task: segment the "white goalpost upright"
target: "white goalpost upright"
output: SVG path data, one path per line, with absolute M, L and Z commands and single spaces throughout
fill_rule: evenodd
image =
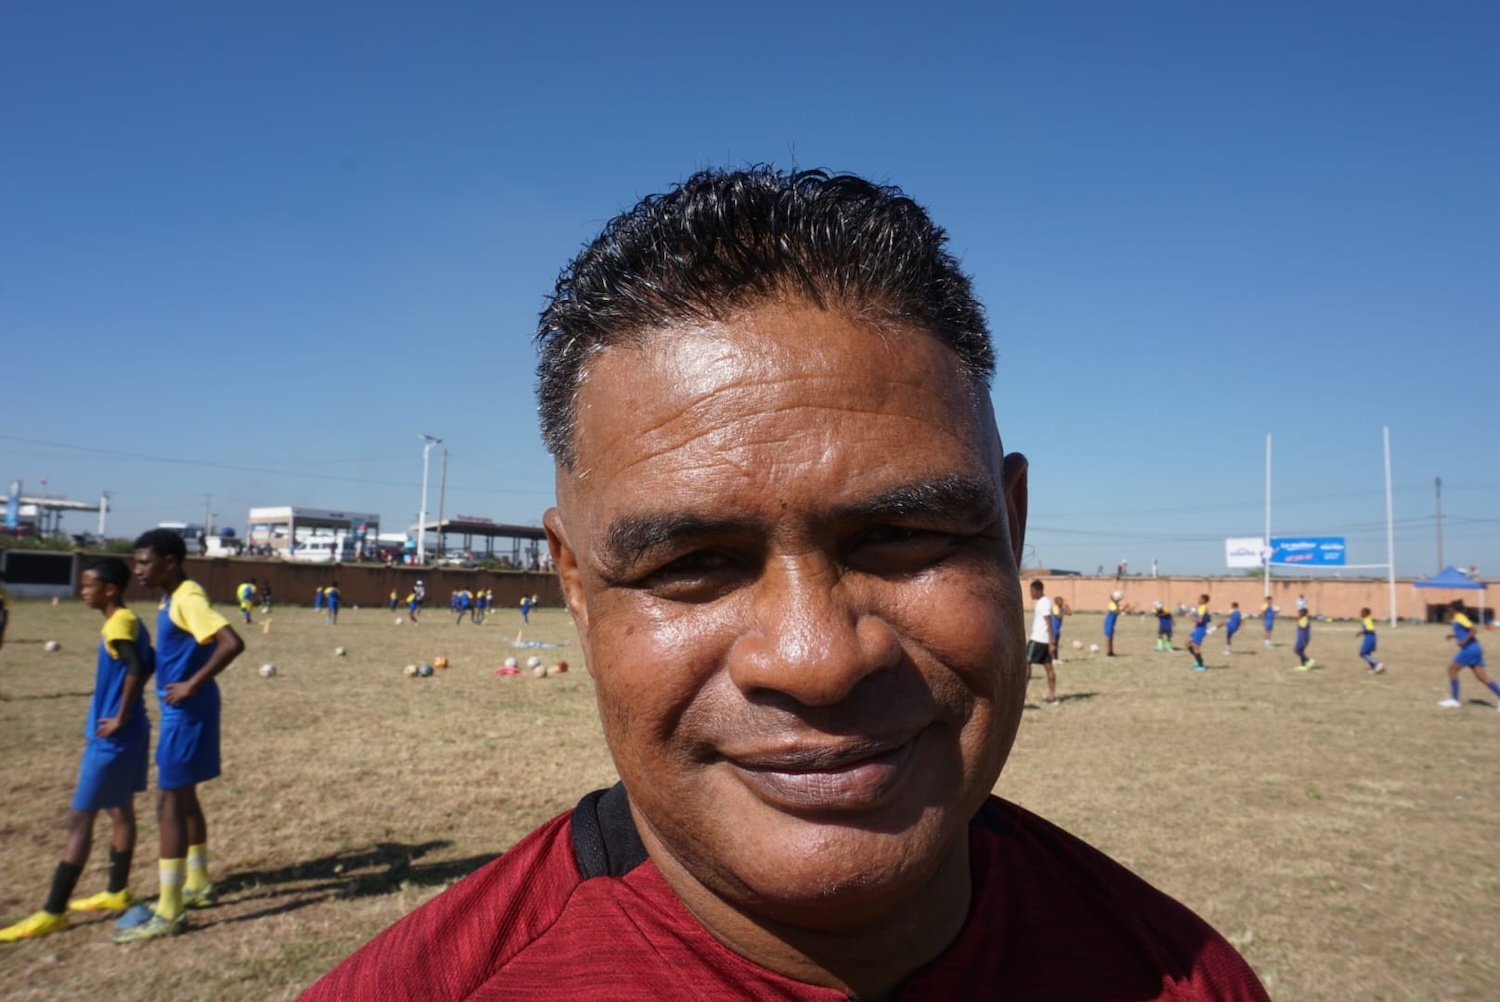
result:
M 1383 569 L 1387 571 L 1388 588 L 1389 624 L 1393 629 L 1398 625 L 1394 547 L 1394 528 L 1389 427 L 1385 426 L 1383 430 L 1386 524 L 1387 562 L 1382 563 L 1341 565 L 1348 569 Z M 1274 551 L 1271 542 L 1271 520 L 1272 436 L 1268 433 L 1266 437 L 1266 455 L 1264 591 L 1267 598 L 1271 596 L 1270 582 Z

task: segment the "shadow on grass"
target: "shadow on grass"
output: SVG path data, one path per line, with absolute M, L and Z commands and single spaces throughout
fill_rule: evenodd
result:
M 6 694 L 1 697 L 7 701 L 25 701 L 88 697 L 94 694 L 91 690 L 72 692 L 55 692 L 24 695 Z
M 1060 694 L 1057 701 L 1058 705 L 1073 702 L 1082 702 L 1090 700 L 1099 694 L 1096 692 L 1072 693 Z M 1036 711 L 1046 708 L 1042 703 L 1026 702 L 1023 706 L 1023 710 Z
M 452 845 L 446 840 L 410 844 L 383 842 L 368 848 L 335 853 L 291 866 L 267 870 L 233 871 L 215 885 L 222 902 L 263 906 L 204 925 L 231 924 L 290 912 L 328 900 L 360 898 L 387 894 L 411 887 L 442 887 L 458 880 L 499 856 L 490 853 L 426 863 L 418 862 L 422 857 Z

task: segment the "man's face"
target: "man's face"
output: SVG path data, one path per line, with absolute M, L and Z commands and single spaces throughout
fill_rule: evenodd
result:
M 652 856 L 741 912 L 809 927 L 855 926 L 883 916 L 918 895 L 940 865 L 968 852 L 962 833 L 998 777 L 1019 721 L 1025 682 L 1017 561 L 1025 510 L 1024 459 L 1006 464 L 986 397 L 972 393 L 951 350 L 921 331 L 872 328 L 796 303 L 765 305 L 726 323 L 661 333 L 596 356 L 577 398 L 577 463 L 558 477 L 559 506 L 545 520 L 567 599 L 580 631 L 610 747 Z
M 140 548 L 133 551 L 133 572 L 136 579 L 144 588 L 154 592 L 163 592 L 172 578 L 173 569 L 177 563 L 176 559 L 164 557 L 149 548 Z

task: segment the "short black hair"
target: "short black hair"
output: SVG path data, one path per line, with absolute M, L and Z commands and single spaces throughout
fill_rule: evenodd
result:
M 117 557 L 110 556 L 93 559 L 84 566 L 83 573 L 92 574 L 101 584 L 114 585 L 122 595 L 129 584 L 131 573 L 124 561 Z
M 171 529 L 159 528 L 149 530 L 137 537 L 133 545 L 133 550 L 148 549 L 160 557 L 166 558 L 175 557 L 180 562 L 185 560 L 187 553 L 185 541 L 179 533 Z
M 802 299 L 819 308 L 844 310 L 850 317 L 922 328 L 952 347 L 975 385 L 987 385 L 996 364 L 984 312 L 956 258 L 946 248 L 948 238 L 920 205 L 895 187 L 878 185 L 854 175 L 811 170 L 790 173 L 762 164 L 738 170 L 710 169 L 699 172 L 665 194 L 649 196 L 613 220 L 562 272 L 537 327 L 539 412 L 545 446 L 562 466 L 570 468 L 574 458 L 575 395 L 593 353 L 676 323 L 721 321 L 754 306 L 783 297 Z

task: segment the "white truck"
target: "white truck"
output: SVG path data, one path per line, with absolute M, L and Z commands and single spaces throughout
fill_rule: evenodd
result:
M 330 563 L 351 562 L 356 559 L 357 549 L 355 540 L 348 535 L 343 533 L 336 535 L 317 535 L 305 538 L 296 544 L 287 554 L 287 559 L 295 561 L 321 563 Z

